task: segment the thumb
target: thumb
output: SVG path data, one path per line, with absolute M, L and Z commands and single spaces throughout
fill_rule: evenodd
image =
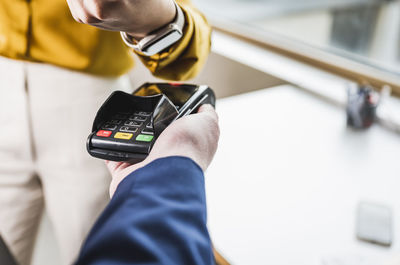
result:
M 200 106 L 198 110 L 198 113 L 207 112 L 215 112 L 215 111 L 214 107 L 210 104 L 204 104 Z
M 204 115 L 205 114 L 209 116 L 213 120 L 217 123 L 218 123 L 218 119 L 219 119 L 214 107 L 210 104 L 203 104 L 205 105 L 201 105 L 197 113 L 200 114 Z

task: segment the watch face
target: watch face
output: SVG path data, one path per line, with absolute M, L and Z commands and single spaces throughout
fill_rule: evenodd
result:
M 148 43 L 142 48 L 142 52 L 146 55 L 150 56 L 160 52 L 161 51 L 167 48 L 176 42 L 181 38 L 182 34 L 178 30 L 174 30 L 167 33 L 163 36 L 162 36 L 158 39 Z

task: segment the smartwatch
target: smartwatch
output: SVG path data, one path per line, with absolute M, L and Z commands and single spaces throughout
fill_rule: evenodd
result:
M 176 9 L 176 16 L 174 21 L 163 27 L 157 30 L 152 32 L 148 35 L 140 40 L 136 40 L 125 32 L 120 32 L 123 40 L 126 45 L 132 48 L 136 51 L 141 53 L 147 56 L 151 56 L 158 53 L 168 47 L 177 42 L 182 37 L 185 20 L 184 14 L 180 7 L 174 2 Z

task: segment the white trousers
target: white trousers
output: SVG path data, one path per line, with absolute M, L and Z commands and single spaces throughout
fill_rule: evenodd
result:
M 89 156 L 85 147 L 86 139 L 89 134 L 96 111 L 112 90 L 119 86 L 120 79 L 101 78 L 44 64 L 32 63 L 0 58 L 0 233 L 21 265 L 29 265 L 41 215 L 45 205 L 65 264 L 70 264 L 75 260 L 83 240 L 96 219 L 108 201 L 108 188 L 110 177 L 102 161 Z

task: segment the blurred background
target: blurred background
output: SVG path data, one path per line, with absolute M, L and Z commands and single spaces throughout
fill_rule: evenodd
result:
M 220 145 L 214 161 L 206 173 L 209 227 L 215 246 L 231 264 L 269 264 L 280 265 L 339 264 L 343 265 L 374 264 L 400 264 L 400 196 L 398 191 L 400 186 L 400 76 L 400 0 L 193 0 L 199 9 L 203 11 L 214 28 L 212 53 L 201 75 L 191 82 L 209 84 L 218 95 L 217 108 L 220 117 L 221 133 Z M 34 265 L 58 264 L 57 245 L 51 235 L 51 226 L 44 216 L 34 257 Z M 154 79 L 143 66 L 137 65 L 131 74 L 133 87 Z
M 399 52 L 400 14 L 400 2 L 391 0 L 305 0 L 301 1 L 283 0 L 279 1 L 271 0 L 219 0 L 217 1 L 194 1 L 212 20 L 216 20 L 222 23 L 232 23 L 231 31 L 235 31 L 233 24 L 239 24 L 257 34 L 275 34 L 291 40 L 295 43 L 304 44 L 360 62 L 394 73 L 399 73 Z

